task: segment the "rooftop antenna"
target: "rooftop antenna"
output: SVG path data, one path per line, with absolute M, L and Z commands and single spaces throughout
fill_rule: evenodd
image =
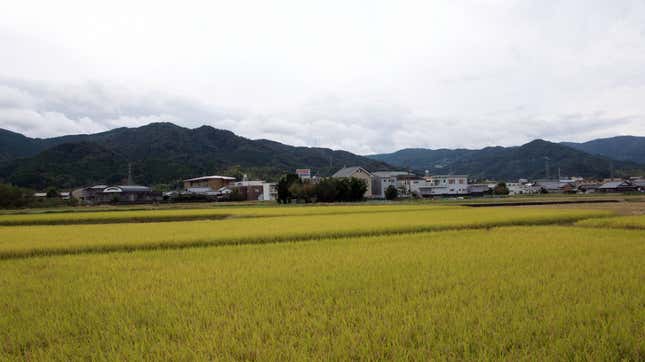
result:
M 130 163 L 128 163 L 128 174 L 127 185 L 132 185 L 134 184 L 132 174 L 132 164 Z

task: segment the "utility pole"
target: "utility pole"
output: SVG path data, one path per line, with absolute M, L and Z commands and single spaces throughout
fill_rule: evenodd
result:
M 130 163 L 128 163 L 128 178 L 127 183 L 128 185 L 132 185 L 134 184 L 132 174 L 132 164 Z
M 550 180 L 549 160 L 549 157 L 545 156 L 544 158 L 545 162 L 545 173 L 547 181 L 549 178 Z
M 562 179 L 561 176 L 561 171 L 559 166 L 558 168 L 558 181 Z
M 614 177 L 614 165 L 613 160 L 610 160 L 610 177 L 613 181 Z

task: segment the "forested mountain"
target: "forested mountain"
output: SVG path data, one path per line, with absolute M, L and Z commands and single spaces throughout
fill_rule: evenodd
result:
M 592 141 L 581 144 L 560 144 L 538 140 L 516 147 L 489 147 L 478 150 L 460 149 L 405 149 L 392 153 L 363 157 L 344 151 L 335 151 L 323 148 L 295 147 L 268 140 L 253 140 L 238 136 L 231 132 L 207 126 L 191 129 L 180 127 L 170 123 L 154 123 L 138 128 L 119 128 L 97 134 L 65 136 L 45 139 L 31 138 L 6 130 L 0 130 L 0 181 L 37 189 L 53 186 L 67 188 L 96 183 L 121 183 L 127 178 L 128 165 L 131 164 L 135 182 L 143 184 L 175 184 L 185 178 L 211 174 L 227 174 L 240 177 L 244 173 L 253 178 L 275 180 L 282 174 L 298 168 L 311 168 L 319 175 L 329 175 L 341 167 L 359 165 L 371 171 L 399 168 L 422 172 L 428 169 L 432 174 L 453 173 L 467 174 L 474 178 L 482 178 L 513 180 L 519 178 L 545 178 L 548 169 L 550 176 L 558 175 L 558 168 L 562 176 L 608 177 L 613 170 L 615 176 L 644 174 L 645 165 L 623 160 L 610 160 L 609 155 L 615 158 L 642 161 L 639 154 L 643 137 L 619 137 Z
M 645 164 L 645 137 L 627 136 L 619 136 L 615 137 L 598 139 L 582 143 L 564 142 L 562 144 L 591 154 L 600 155 L 617 160 L 628 161 Z
M 296 147 L 267 140 L 253 140 L 238 136 L 229 131 L 204 126 L 194 129 L 183 128 L 170 123 L 154 123 L 140 128 L 120 128 L 97 134 L 68 136 L 46 139 L 33 139 L 13 132 L 3 131 L 0 141 L 1 162 L 0 177 L 3 181 L 37 189 L 54 186 L 66 188 L 95 183 L 118 183 L 127 177 L 129 162 L 132 166 L 135 181 L 142 184 L 175 183 L 184 178 L 221 173 L 246 173 L 252 176 L 271 180 L 286 172 L 293 172 L 295 168 L 311 168 L 320 175 L 327 175 L 345 165 L 358 165 L 372 170 L 392 168 L 385 163 L 343 151 L 336 151 L 324 148 Z
M 645 174 L 645 166 L 625 161 L 614 161 L 602 156 L 592 155 L 567 146 L 542 140 L 536 140 L 518 147 L 489 147 L 478 150 L 457 149 L 453 150 L 443 149 L 434 150 L 430 149 L 405 149 L 389 154 L 372 155 L 367 157 L 385 162 L 402 168 L 420 171 L 428 170 L 432 174 L 446 173 L 467 174 L 474 178 L 484 178 L 508 180 L 514 180 L 520 178 L 528 178 L 533 179 L 547 177 L 547 167 L 550 176 L 556 176 L 560 170 L 561 175 L 605 178 L 609 177 L 613 168 L 615 176 L 639 174 Z

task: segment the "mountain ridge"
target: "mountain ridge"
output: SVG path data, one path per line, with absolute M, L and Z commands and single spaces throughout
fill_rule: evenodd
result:
M 645 164 L 645 137 L 627 135 L 596 139 L 581 143 L 569 142 L 561 142 L 561 144 L 592 154 L 599 155 L 622 161 L 630 161 L 642 164 Z
M 468 174 L 475 178 L 487 178 L 509 180 L 521 178 L 529 178 L 534 179 L 555 176 L 559 169 L 561 175 L 601 178 L 609 177 L 613 172 L 615 176 L 624 176 L 636 173 L 644 174 L 645 166 L 628 161 L 613 160 L 604 156 L 594 155 L 564 145 L 538 139 L 520 146 L 505 147 L 499 146 L 486 147 L 478 150 L 466 149 L 429 149 L 419 148 L 405 149 L 387 154 L 368 155 L 368 157 L 394 165 L 419 171 L 427 170 L 431 173 L 459 173 Z M 547 176 L 547 165 L 549 169 Z
M 0 181 L 38 189 L 51 186 L 69 188 L 95 183 L 119 183 L 127 179 L 128 165 L 132 165 L 135 181 L 139 183 L 179 185 L 182 179 L 208 174 L 223 173 L 241 177 L 243 173 L 255 178 L 274 180 L 284 173 L 293 172 L 295 168 L 311 168 L 317 175 L 326 176 L 345 166 L 361 166 L 371 171 L 399 169 L 408 169 L 421 172 L 428 170 L 432 173 L 464 173 L 476 179 L 490 178 L 509 181 L 519 178 L 543 178 L 547 176 L 546 166 L 549 166 L 548 176 L 562 175 L 598 178 L 627 175 L 644 174 L 645 166 L 630 161 L 616 160 L 582 151 L 566 143 L 555 143 L 538 139 L 519 146 L 491 146 L 480 149 L 440 149 L 410 148 L 387 154 L 360 156 L 346 151 L 315 147 L 293 146 L 266 139 L 249 139 L 229 131 L 205 125 L 191 129 L 170 123 L 152 123 L 141 127 L 131 128 L 122 127 L 93 134 L 68 135 L 50 138 L 31 138 L 12 131 L 0 129 Z M 608 140 L 622 140 L 621 136 Z
M 298 147 L 267 140 L 253 140 L 239 136 L 230 131 L 204 126 L 191 129 L 168 123 L 153 123 L 136 128 L 119 128 L 95 134 L 71 135 L 46 139 L 36 139 L 13 133 L 13 145 L 19 146 L 13 154 L 5 154 L 0 170 L 0 180 L 18 185 L 39 189 L 50 186 L 69 188 L 94 183 L 114 183 L 127 177 L 128 164 L 132 164 L 135 182 L 150 184 L 166 183 L 175 185 L 185 178 L 217 173 L 235 173 L 239 177 L 243 171 L 253 177 L 275 180 L 284 172 L 294 172 L 295 168 L 311 168 L 320 175 L 328 175 L 343 165 L 358 165 L 371 169 L 392 169 L 388 164 L 344 151 L 322 148 Z M 111 158 L 93 158 L 82 153 L 87 151 L 105 156 L 110 151 Z M 67 150 L 73 157 L 62 162 L 59 153 Z M 88 146 L 64 148 L 81 144 L 96 144 L 95 149 Z M 104 170 L 100 176 L 87 168 Z M 11 147 L 0 147 L 2 151 Z

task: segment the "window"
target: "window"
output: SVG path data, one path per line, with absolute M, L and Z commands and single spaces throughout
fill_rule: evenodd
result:
M 454 184 L 455 182 L 455 180 L 453 179 L 449 179 L 449 183 L 448 181 L 449 184 Z

